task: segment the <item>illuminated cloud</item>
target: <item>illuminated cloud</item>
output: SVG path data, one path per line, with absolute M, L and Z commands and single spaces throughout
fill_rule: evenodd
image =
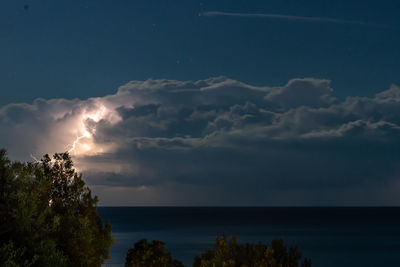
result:
M 68 151 L 73 155 L 79 170 L 84 172 L 87 181 L 100 196 L 104 204 L 151 204 L 246 205 L 261 204 L 277 205 L 284 204 L 323 205 L 338 204 L 359 205 L 375 203 L 382 204 L 393 204 L 400 200 L 394 189 L 399 188 L 400 144 L 400 88 L 395 86 L 372 97 L 349 97 L 341 101 L 332 96 L 331 81 L 311 78 L 291 79 L 286 85 L 275 87 L 250 85 L 224 77 L 217 77 L 197 81 L 153 80 L 130 82 L 120 87 L 115 94 L 86 100 L 38 99 L 32 104 L 9 104 L 0 109 L 0 138 L 12 158 L 29 160 L 30 153 L 37 157 L 45 153 Z

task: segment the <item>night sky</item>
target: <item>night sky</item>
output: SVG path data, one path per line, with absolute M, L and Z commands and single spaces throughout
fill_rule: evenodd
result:
M 101 205 L 221 205 L 318 206 L 399 205 L 400 201 L 400 45 L 400 3 L 396 1 L 254 1 L 65 1 L 35 0 L 27 1 L 8 0 L 0 2 L 0 147 L 6 148 L 10 157 L 16 160 L 32 160 L 46 153 L 69 151 L 88 184 L 99 197 Z

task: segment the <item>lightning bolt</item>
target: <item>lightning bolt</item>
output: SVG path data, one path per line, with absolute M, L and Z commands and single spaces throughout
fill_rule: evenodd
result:
M 76 155 L 76 148 L 79 143 L 81 139 L 91 137 L 91 136 L 92 135 L 84 133 L 86 134 L 79 136 L 78 137 L 78 133 L 76 139 L 74 140 L 72 144 L 69 144 L 65 147 L 69 150 L 66 151 L 69 153 L 73 152 L 74 155 Z
M 30 156 L 34 161 L 36 163 L 41 163 L 41 161 L 39 161 L 31 152 Z
M 101 154 L 112 150 L 116 146 L 110 141 L 97 143 L 94 138 L 97 131 L 98 124 L 101 120 L 108 125 L 113 125 L 121 121 L 122 119 L 118 113 L 115 106 L 107 102 L 103 102 L 99 100 L 95 100 L 86 105 L 80 107 L 79 111 L 71 112 L 71 116 L 62 122 L 53 133 L 57 133 L 57 137 L 61 135 L 62 140 L 68 139 L 64 144 L 68 144 L 67 146 L 63 145 L 65 151 L 74 156 L 93 155 Z M 30 152 L 30 157 L 34 163 L 41 163 L 41 161 Z
M 80 120 L 80 130 L 79 127 L 76 131 L 76 137 L 74 141 L 66 146 L 68 154 L 69 153 L 73 153 L 75 156 L 77 152 L 78 145 L 84 145 L 86 150 L 90 150 L 91 146 L 90 145 L 86 143 L 82 144 L 81 140 L 86 139 L 91 140 L 93 137 L 93 135 L 96 131 L 96 124 L 95 124 L 90 127 L 87 124 L 88 120 L 90 120 L 96 123 L 103 119 L 105 114 L 106 110 L 105 106 L 101 105 L 101 108 L 93 114 L 94 113 L 89 113 L 83 112 L 83 113 Z M 83 133 L 79 135 L 78 133 Z

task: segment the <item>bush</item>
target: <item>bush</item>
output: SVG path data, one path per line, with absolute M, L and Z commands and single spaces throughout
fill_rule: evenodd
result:
M 17 254 L 19 259 L 29 262 L 33 266 L 100 266 L 108 256 L 109 249 L 112 244 L 111 227 L 108 223 L 103 224 L 97 212 L 97 197 L 93 197 L 90 190 L 85 184 L 81 174 L 76 173 L 71 159 L 68 153 L 55 154 L 52 159 L 47 155 L 38 163 L 23 163 L 17 162 L 11 163 L 6 156 L 6 150 L 0 150 L 0 247 L 2 247 L 0 258 L 4 264 L 6 258 L 13 260 L 12 255 Z
M 306 259 L 300 264 L 302 256 L 297 247 L 293 246 L 288 249 L 285 245 L 283 239 L 272 239 L 271 248 L 261 243 L 255 244 L 245 243 L 247 244 L 238 244 L 236 236 L 228 240 L 226 234 L 221 237 L 217 237 L 215 247 L 216 248 L 205 251 L 200 257 L 196 256 L 194 260 L 193 267 L 300 267 L 311 267 L 311 259 Z M 144 239 L 136 243 L 133 248 L 128 251 L 126 257 L 126 262 L 125 267 L 181 267 L 185 266 L 181 262 L 172 259 L 170 253 L 164 251 L 165 244 L 160 241 L 153 241 L 150 244 Z
M 272 241 L 271 248 L 261 243 L 255 244 L 245 243 L 247 244 L 238 244 L 236 236 L 228 240 L 226 234 L 221 237 L 217 237 L 215 247 L 214 249 L 208 250 L 199 257 L 195 257 L 193 267 L 298 267 L 302 256 L 297 247 L 290 247 L 289 252 L 282 239 L 273 239 Z M 300 266 L 303 267 L 311 267 L 311 260 L 307 259 L 306 258 Z
M 185 267 L 182 263 L 176 260 L 172 259 L 170 253 L 165 251 L 164 248 L 165 244 L 160 241 L 154 240 L 149 244 L 145 238 L 134 244 L 134 248 L 128 250 L 126 257 L 126 267 Z

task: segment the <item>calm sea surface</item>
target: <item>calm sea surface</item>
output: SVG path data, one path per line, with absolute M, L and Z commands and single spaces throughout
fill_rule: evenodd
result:
M 261 242 L 269 243 L 272 238 L 283 237 L 288 245 L 298 245 L 304 257 L 311 258 L 315 267 L 348 266 L 355 267 L 400 266 L 400 208 L 255 208 L 251 207 L 230 208 L 156 207 L 100 207 L 99 213 L 103 220 L 107 220 L 112 224 L 115 243 L 111 250 L 111 258 L 104 266 L 124 266 L 126 252 L 134 243 L 143 238 L 150 240 L 156 239 L 165 242 L 173 257 L 184 262 L 187 266 L 191 266 L 193 257 L 208 249 L 213 247 L 216 236 L 225 233 L 238 236 L 240 242 Z

